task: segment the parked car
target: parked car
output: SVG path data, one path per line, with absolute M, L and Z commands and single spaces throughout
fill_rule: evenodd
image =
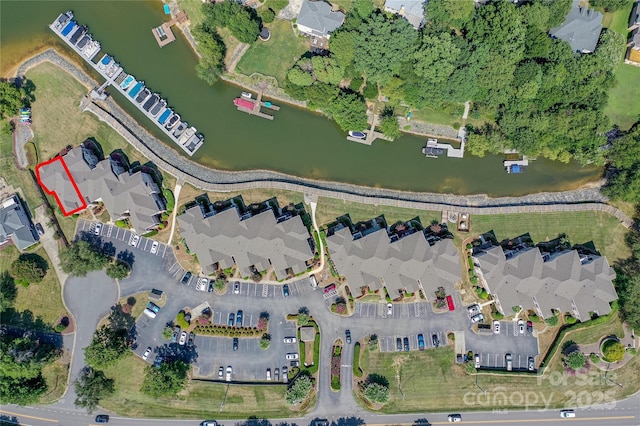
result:
M 155 312 L 152 310 L 148 308 L 145 308 L 144 313 L 146 315 L 152 319 L 153 319 L 157 316 L 157 312 Z
M 180 337 L 178 343 L 180 345 L 185 345 L 187 338 L 188 335 L 186 331 L 182 331 L 182 332 L 180 335 Z
M 471 318 L 471 323 L 477 323 L 484 320 L 484 317 L 482 313 L 475 315 L 472 317 Z
M 152 348 L 150 347 L 148 347 L 143 354 L 142 357 L 143 360 L 147 360 L 150 354 L 151 354 Z
M 409 341 L 408 337 L 404 337 L 403 341 L 404 345 L 404 351 L 407 352 L 408 352 L 410 348 Z
M 293 368 L 299 367 L 299 365 L 300 365 L 298 360 L 291 360 L 290 362 L 290 366 Z
M 472 317 L 480 313 L 480 309 L 478 304 L 474 304 L 466 308 L 470 317 Z
M 41 224 L 40 223 L 36 223 L 35 226 L 37 233 L 42 236 L 43 234 L 44 236 L 44 230 Z
M 392 316 L 393 314 L 393 305 L 392 303 L 388 303 L 387 306 L 387 316 Z
M 220 366 L 218 372 L 218 378 L 221 379 L 223 378 L 224 374 L 224 367 L 222 366 Z
M 288 368 L 287 366 L 283 366 L 282 369 L 282 380 L 284 383 L 288 383 Z
M 399 337 L 397 337 L 396 342 L 397 349 L 398 351 L 402 351 L 402 339 Z
M 334 290 L 335 290 L 336 287 L 335 284 L 331 284 L 325 287 L 324 287 L 323 291 L 325 294 L 330 292 Z
M 523 320 L 519 320 L 518 323 L 518 328 L 519 334 L 523 335 L 525 331 L 525 324 Z
M 500 322 L 496 320 L 494 320 L 493 323 L 493 330 L 495 334 L 499 334 L 501 326 L 500 327 Z
M 563 418 L 572 418 L 576 417 L 576 413 L 574 412 L 575 411 L 570 409 L 560 410 L 560 417 Z
M 297 342 L 297 338 L 295 337 L 285 337 L 284 339 L 284 343 L 289 343 L 287 344 L 295 343 Z
M 233 326 L 234 325 L 234 321 L 235 317 L 234 313 L 230 313 L 228 319 L 228 324 L 229 326 Z
M 351 333 L 349 329 L 346 329 L 345 332 L 346 343 L 349 344 L 351 344 Z
M 102 227 L 102 223 L 97 223 L 94 230 L 94 235 L 99 236 L 101 232 Z
M 227 382 L 230 382 L 232 378 L 232 367 L 230 366 L 229 365 L 226 369 L 226 376 L 225 378 Z
M 440 344 L 438 335 L 437 334 L 433 334 L 432 337 L 432 342 L 435 348 L 438 348 Z
M 186 271 L 181 280 L 181 283 L 187 285 L 190 279 L 191 279 L 192 273 L 188 271 Z
M 274 373 L 274 379 L 275 381 L 279 381 L 280 379 L 280 370 L 279 368 L 275 368 Z
M 177 343 L 178 336 L 180 332 L 180 327 L 176 327 L 173 329 L 173 333 L 172 336 L 171 341 L 175 343 L 176 341 Z
M 234 294 L 239 294 L 240 292 L 240 284 L 239 282 L 235 282 L 234 285 Z
M 271 381 L 272 379 L 271 373 L 271 369 L 269 368 L 267 368 L 266 371 L 266 379 L 267 381 Z
M 480 356 L 479 354 L 475 354 L 474 357 L 475 364 L 475 368 L 478 369 L 480 368 Z
M 512 371 L 512 355 L 509 353 L 508 352 L 505 356 L 506 366 L 507 371 Z
M 531 321 L 527 321 L 527 330 L 529 333 L 533 333 L 533 322 Z
M 139 235 L 132 233 L 129 241 L 129 245 L 136 248 L 139 242 Z
M 286 359 L 289 360 L 298 360 L 299 356 L 298 353 L 287 353 L 286 355 Z
M 164 359 L 162 356 L 157 356 L 154 363 L 154 367 L 159 368 L 162 363 Z
M 461 422 L 462 420 L 462 418 L 460 414 L 450 414 L 448 417 L 448 421 L 451 422 Z
M 237 351 L 238 349 L 239 340 L 236 336 L 236 338 L 233 338 L 233 351 Z
M 208 293 L 212 293 L 214 289 L 214 285 L 213 281 L 210 280 L 209 283 L 207 291 Z
M 158 241 L 154 241 L 152 244 L 150 251 L 151 254 L 156 254 L 159 246 L 159 242 Z
M 315 275 L 311 274 L 309 277 L 311 284 L 312 288 L 314 289 L 318 287 L 318 283 L 316 278 Z
M 159 307 L 155 304 L 152 302 L 148 302 L 147 306 L 147 310 L 148 309 L 156 313 L 157 313 L 160 311 L 160 307 Z
M 104 414 L 100 414 L 95 417 L 95 423 L 97 423 L 104 424 L 109 422 L 109 415 Z
M 236 314 L 236 318 L 235 323 L 236 326 L 242 327 L 243 323 L 243 312 L 242 310 L 238 310 Z
M 418 340 L 418 346 L 419 350 L 424 350 L 425 348 L 425 343 L 423 334 L 418 334 L 417 338 Z
M 208 289 L 209 280 L 207 278 L 203 277 L 199 277 L 196 284 L 196 290 L 204 292 L 206 292 Z
M 284 297 L 288 297 L 290 295 L 289 290 L 289 286 L 286 284 L 284 284 L 283 287 L 283 293 Z
M 200 423 L 200 426 L 217 426 L 217 422 L 213 420 L 207 420 Z
M 535 362 L 533 357 L 529 357 L 528 360 L 528 370 L 530 371 L 534 371 L 535 369 Z
M 187 346 L 192 347 L 194 344 L 195 338 L 195 334 L 192 332 L 190 332 L 189 335 L 187 342 Z

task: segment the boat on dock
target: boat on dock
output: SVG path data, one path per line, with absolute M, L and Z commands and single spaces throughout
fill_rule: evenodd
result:
M 174 128 L 180 121 L 181 119 L 180 115 L 176 113 L 177 114 L 173 114 L 168 120 L 166 126 L 165 124 L 166 129 L 170 130 Z
M 173 132 L 173 135 L 177 138 L 179 138 L 185 131 L 188 127 L 188 123 L 186 122 L 181 122 L 176 128 Z
M 162 99 L 160 99 L 150 110 L 149 112 L 154 118 L 162 111 L 166 108 L 167 102 Z
M 444 149 L 442 148 L 441 144 L 439 144 L 437 139 L 429 138 L 426 144 L 422 149 L 422 153 L 425 157 L 430 158 L 437 158 L 444 153 Z
M 112 61 L 112 59 L 109 55 L 105 54 L 100 60 L 98 63 L 98 68 L 101 70 L 106 70 L 108 66 Z
M 70 20 L 66 25 L 62 31 L 60 33 L 63 37 L 67 37 L 71 31 L 75 29 L 77 26 L 76 22 L 72 20 Z
M 359 139 L 366 139 L 367 136 L 366 133 L 358 131 L 349 131 L 348 133 L 351 137 Z
M 135 78 L 131 75 L 127 75 L 127 77 L 120 83 L 120 87 L 124 90 L 128 90 L 126 89 L 135 82 Z
M 93 40 L 91 42 L 86 45 L 82 52 L 84 56 L 90 60 L 92 60 L 95 55 L 99 52 L 101 48 L 101 44 L 97 41 Z
M 194 134 L 183 146 L 187 151 L 192 153 L 196 151 L 204 141 L 204 136 L 201 134 Z
M 76 45 L 79 49 L 83 49 L 91 39 L 90 35 L 86 35 L 86 33 L 78 42 Z
M 145 88 L 144 88 L 135 99 L 135 100 L 137 103 L 142 105 L 145 100 L 151 96 L 151 93 L 149 89 Z
M 138 82 L 133 88 L 132 87 L 128 93 L 133 100 L 144 87 L 144 83 L 142 82 Z
M 174 112 L 170 109 L 172 108 L 166 108 L 160 115 L 158 119 L 157 120 L 160 125 L 164 125 L 172 114 Z
M 148 112 L 149 112 L 152 107 L 158 102 L 159 98 L 160 97 L 156 94 L 152 94 L 146 101 L 143 105 L 143 109 Z
M 517 164 L 512 164 L 505 167 L 506 172 L 510 174 L 516 174 L 523 173 L 525 170 L 525 166 L 524 166 Z
M 71 36 L 69 39 L 71 44 L 75 45 L 79 40 L 81 37 L 85 35 L 88 29 L 85 25 L 82 25 L 78 27 L 78 28 Z
M 54 23 L 53 25 L 56 30 L 61 31 L 66 25 L 73 17 L 73 15 L 72 11 L 68 11 L 65 13 L 61 13 Z
M 252 94 L 249 92 L 245 92 L 244 90 L 241 94 L 241 97 L 248 99 L 252 99 Z
M 187 141 L 197 133 L 197 129 L 193 126 L 189 128 L 179 137 L 178 143 L 181 145 L 185 145 Z

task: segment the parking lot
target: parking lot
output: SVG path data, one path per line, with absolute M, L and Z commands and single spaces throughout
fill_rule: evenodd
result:
M 519 333 L 517 322 L 509 321 L 500 321 L 500 331 L 497 335 L 493 330 L 477 334 L 473 333 L 467 333 L 466 338 L 466 349 L 480 355 L 480 368 L 493 369 L 502 369 L 506 368 L 506 362 L 505 357 L 507 353 L 512 355 L 513 370 L 527 370 L 528 357 L 536 357 L 538 354 L 538 343 L 533 334 L 526 331 L 522 334 Z
M 430 309 L 428 302 L 421 302 L 401 304 L 393 304 L 392 310 L 392 314 L 388 316 L 388 311 L 387 304 L 380 303 L 360 302 L 356 302 L 355 307 L 354 316 L 366 318 L 409 318 L 413 317 L 418 318 L 427 316 Z
M 380 352 L 397 352 L 404 351 L 404 338 L 407 337 L 409 341 L 409 351 L 419 350 L 418 341 L 418 334 L 412 334 L 408 335 L 379 336 Z M 424 338 L 425 349 L 435 348 L 432 338 L 434 334 L 438 336 L 439 346 L 443 346 L 447 344 L 446 332 L 442 331 L 426 331 L 422 333 Z M 402 349 L 398 350 L 397 341 L 399 337 L 402 342 Z
M 121 228 L 114 225 L 102 224 L 98 233 L 95 233 L 96 227 L 99 222 L 93 222 L 80 219 L 78 225 L 78 231 L 86 232 L 102 238 L 107 239 L 126 242 L 129 247 L 138 249 L 144 252 L 151 253 L 154 240 L 145 237 L 139 236 L 137 244 L 133 245 L 129 244 L 133 236 L 138 234 L 130 230 Z M 171 253 L 171 249 L 165 244 L 159 244 L 156 253 L 152 254 L 164 258 L 168 253 Z

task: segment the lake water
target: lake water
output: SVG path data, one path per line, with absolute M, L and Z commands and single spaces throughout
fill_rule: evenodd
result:
M 240 88 L 221 82 L 211 87 L 197 78 L 194 69 L 197 59 L 179 30 L 175 26 L 176 41 L 162 48 L 158 47 L 150 30 L 167 19 L 163 12 L 163 4 L 158 1 L 4 1 L 0 1 L 0 70 L 4 74 L 16 63 L 46 45 L 54 45 L 69 52 L 62 42 L 47 27 L 62 11 L 73 10 L 77 21 L 89 25 L 89 31 L 102 43 L 103 51 L 112 55 L 130 73 L 167 99 L 174 110 L 206 136 L 205 143 L 192 159 L 215 168 L 230 170 L 270 169 L 294 175 L 378 187 L 416 191 L 447 192 L 462 194 L 484 193 L 500 196 L 571 189 L 600 177 L 602 168 L 581 166 L 574 162 L 567 164 L 541 159 L 532 162 L 524 174 L 507 175 L 502 166 L 503 156 L 474 157 L 467 155 L 464 159 L 426 158 L 420 153 L 426 138 L 404 135 L 395 142 L 376 141 L 371 147 L 347 141 L 346 136 L 333 122 L 320 115 L 301 109 L 283 105 L 272 122 L 237 111 L 231 101 L 242 92 Z M 140 113 L 114 91 L 122 106 L 156 135 L 164 140 L 163 135 Z M 77 54 L 69 53 L 79 62 Z

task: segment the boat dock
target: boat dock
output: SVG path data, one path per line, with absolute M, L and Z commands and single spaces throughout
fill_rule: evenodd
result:
M 183 11 L 179 11 L 176 16 L 176 17 L 167 22 L 164 23 L 158 27 L 152 29 L 152 33 L 157 42 L 160 47 L 162 47 L 174 41 L 175 40 L 175 36 L 170 28 L 177 23 L 184 24 L 188 22 L 188 18 L 187 14 Z
M 431 158 L 436 158 L 442 154 L 446 151 L 447 157 L 454 158 L 463 158 L 465 145 L 465 140 L 463 139 L 461 140 L 461 144 L 459 148 L 454 148 L 451 144 L 438 142 L 438 140 L 433 138 L 429 138 L 425 146 L 422 150 L 422 152 L 426 157 Z
M 362 139 L 363 138 L 357 138 L 349 135 L 346 139 L 350 141 L 359 143 L 370 146 L 377 139 L 381 139 L 389 141 L 393 140 L 380 132 L 375 131 L 376 119 L 375 114 L 373 117 L 371 126 L 368 132 L 363 132 L 366 134 L 366 138 Z
M 79 26 L 73 19 L 73 15 L 71 11 L 61 14 L 49 27 L 105 79 L 105 83 L 97 89 L 92 90 L 91 95 L 98 99 L 105 99 L 106 95 L 103 91 L 111 85 L 136 107 L 164 133 L 190 156 L 194 154 L 204 142 L 204 136 L 197 132 L 196 127 L 190 127 L 186 121 L 182 121 L 180 116 L 167 106 L 167 101 L 146 87 L 142 81 L 138 81 L 134 76 L 129 74 L 108 54 L 104 54 L 97 63 L 92 60 L 100 51 L 100 43 L 93 40 L 91 35 L 87 33 L 87 26 Z
M 257 99 L 251 99 L 250 95 L 245 97 L 246 92 L 243 92 L 242 96 L 234 99 L 234 105 L 236 106 L 237 110 L 266 119 L 273 120 L 275 116 L 261 112 L 262 107 L 277 111 L 281 108 L 279 106 L 275 105 L 268 101 L 262 101 L 263 90 L 259 91 Z

